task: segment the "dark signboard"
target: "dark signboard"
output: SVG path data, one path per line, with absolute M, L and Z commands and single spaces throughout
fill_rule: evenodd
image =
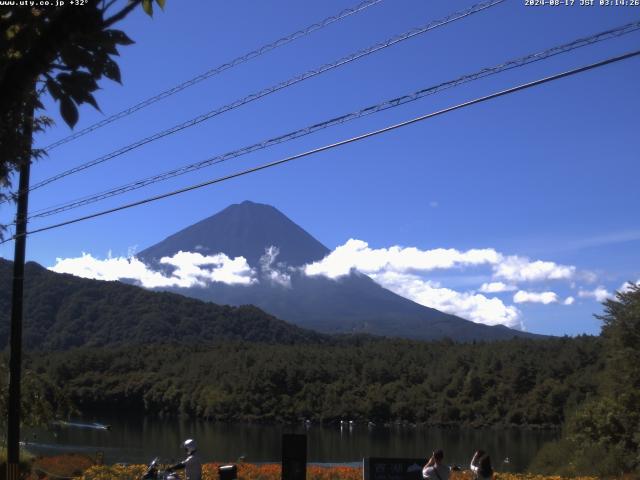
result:
M 282 439 L 282 480 L 306 480 L 307 452 L 307 436 L 300 434 L 283 434 Z
M 422 480 L 422 469 L 427 460 L 423 459 L 387 458 L 369 457 L 363 460 L 363 480 Z

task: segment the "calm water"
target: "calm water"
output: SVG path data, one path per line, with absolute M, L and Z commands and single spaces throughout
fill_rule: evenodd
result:
M 197 439 L 202 456 L 207 461 L 235 462 L 243 455 L 248 462 L 278 462 L 281 457 L 281 433 L 306 433 L 308 437 L 308 461 L 320 463 L 358 463 L 366 456 L 423 458 L 436 448 L 444 448 L 447 463 L 466 466 L 474 450 L 480 448 L 489 452 L 498 471 L 524 471 L 544 442 L 555 439 L 555 432 L 511 429 L 490 429 L 484 430 L 394 427 L 369 427 L 363 424 L 352 427 L 289 426 L 229 425 L 171 419 L 109 417 L 84 418 L 79 423 L 97 422 L 112 425 L 110 430 L 78 426 L 54 426 L 50 432 L 25 432 L 23 437 L 31 451 L 37 454 L 51 454 L 63 452 L 104 453 L 105 462 L 147 463 L 155 455 L 166 461 L 178 460 L 182 453 L 180 446 L 182 440 L 191 437 Z M 509 463 L 502 462 L 508 457 Z

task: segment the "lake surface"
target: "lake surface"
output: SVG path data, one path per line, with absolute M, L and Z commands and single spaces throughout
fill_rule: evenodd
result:
M 156 455 L 166 461 L 182 459 L 181 442 L 187 438 L 196 438 L 204 461 L 236 462 L 242 455 L 247 462 L 279 462 L 281 453 L 281 434 L 286 433 L 306 433 L 308 437 L 308 462 L 316 463 L 360 464 L 363 458 L 368 456 L 389 457 L 425 458 L 436 448 L 444 449 L 446 463 L 466 467 L 474 450 L 480 448 L 489 452 L 498 471 L 523 472 L 544 443 L 557 437 L 556 432 L 518 429 L 458 429 L 369 426 L 365 425 L 326 426 L 312 425 L 273 426 L 234 424 L 229 425 L 205 422 L 141 417 L 103 416 L 78 419 L 76 425 L 54 425 L 50 431 L 24 432 L 23 438 L 31 452 L 38 454 L 53 454 L 67 452 L 94 454 L 103 451 L 105 462 L 146 463 Z M 91 422 L 112 426 L 109 430 L 97 428 Z

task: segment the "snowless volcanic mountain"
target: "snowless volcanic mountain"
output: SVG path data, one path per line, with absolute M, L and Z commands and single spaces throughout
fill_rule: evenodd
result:
M 173 256 L 179 252 L 195 252 L 205 255 L 225 254 L 231 258 L 243 256 L 256 274 L 256 281 L 249 284 L 231 284 L 216 282 L 185 288 L 172 287 L 164 289 L 188 296 L 221 304 L 239 305 L 252 304 L 290 323 L 325 333 L 365 333 L 427 340 L 447 337 L 459 341 L 508 339 L 515 336 L 532 337 L 536 335 L 500 326 L 488 326 L 476 323 L 417 304 L 382 287 L 365 275 L 355 272 L 335 280 L 320 276 L 306 276 L 299 267 L 322 259 L 331 251 L 272 206 L 245 201 L 228 207 L 222 211 L 176 233 L 139 253 L 138 258 L 149 266 L 166 271 L 172 267 L 160 263 L 160 258 Z

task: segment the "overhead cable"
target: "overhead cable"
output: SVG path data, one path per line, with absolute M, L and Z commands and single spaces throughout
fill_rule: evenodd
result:
M 50 151 L 59 146 L 81 137 L 157 102 L 173 95 L 213 76 L 260 56 L 277 48 L 283 46 L 352 15 L 362 11 L 381 2 L 383 0 L 366 0 L 354 7 L 343 10 L 337 14 L 326 18 L 305 28 L 280 38 L 272 42 L 200 74 L 182 83 L 144 100 L 132 106 L 65 137 L 45 147 L 44 150 Z
M 34 190 L 61 179 L 112 159 L 159 139 L 197 125 L 214 117 L 306 80 L 317 76 L 414 37 L 500 4 L 506 0 L 492 0 L 476 4 L 464 10 L 452 14 L 443 19 L 413 29 L 370 47 L 360 50 L 334 62 L 322 66 L 291 78 L 285 81 L 249 95 L 224 106 L 200 115 L 189 120 L 132 143 L 110 153 L 43 180 L 33 185 L 29 191 Z
M 119 186 L 115 188 L 68 202 L 36 211 L 29 217 L 30 219 L 46 217 L 90 204 L 185 174 L 279 144 L 299 138 L 324 129 L 343 124 L 356 119 L 405 104 L 462 84 L 483 78 L 549 58 L 553 56 L 624 35 L 640 29 L 640 20 L 619 27 L 578 39 L 568 43 L 524 56 L 490 67 L 399 97 L 394 98 L 377 104 L 275 137 L 194 163 L 190 164 Z
M 356 142 L 416 123 L 457 110 L 537 86 L 624 60 L 640 55 L 640 50 L 630 52 L 601 61 L 529 82 L 449 107 L 363 134 L 274 161 L 266 163 L 250 168 L 176 190 L 80 217 L 29 231 L 24 234 L 28 235 L 62 227 L 138 206 L 236 178 L 277 166 L 325 151 Z M 2 244 L 15 239 L 15 236 L 0 242 Z

